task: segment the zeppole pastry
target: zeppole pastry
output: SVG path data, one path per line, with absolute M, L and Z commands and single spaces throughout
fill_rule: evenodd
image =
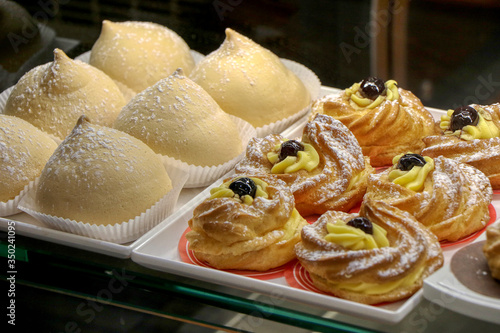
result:
M 22 119 L 16 117 L 0 114 L 0 202 L 6 202 L 13 199 L 20 194 L 24 187 L 39 176 L 46 163 L 58 145 L 44 132 Z
M 352 214 L 336 211 L 329 211 L 322 215 L 314 224 L 305 226 L 302 230 L 302 240 L 296 247 L 297 258 L 310 275 L 315 286 L 321 290 L 342 298 L 366 304 L 373 304 L 396 301 L 409 297 L 422 287 L 423 280 L 443 265 L 443 256 L 440 245 L 435 236 L 418 222 L 412 215 L 384 202 L 366 201 L 359 214 Z
M 299 78 L 283 64 L 276 55 L 244 36 L 231 29 L 226 28 L 226 38 L 219 48 L 208 55 L 197 64 L 191 75 L 192 79 L 201 86 L 211 95 L 224 111 L 247 121 L 257 128 L 282 120 L 299 112 L 310 105 L 311 98 L 310 93 Z
M 243 146 L 237 126 L 228 114 L 221 110 L 212 97 L 199 86 L 184 75 L 182 70 L 177 70 L 175 73 L 151 86 L 134 97 L 123 109 L 115 122 L 114 127 L 131 135 L 141 140 L 159 154 L 168 156 L 193 165 L 202 166 L 215 166 L 226 162 L 238 156 L 243 150 Z
M 190 52 L 190 48 L 178 34 L 164 26 L 155 23 L 130 21 L 122 22 L 112 22 L 105 19 L 102 24 L 102 32 L 92 48 L 90 58 L 90 64 L 102 70 L 112 78 L 129 98 L 173 73 L 178 68 L 182 68 L 186 74 L 190 73 L 196 64 Z
M 129 221 L 149 209 L 172 189 L 172 185 L 160 157 L 141 141 L 127 134 L 111 128 L 90 123 L 86 116 L 81 116 L 73 130 L 54 152 L 42 172 L 36 189 L 35 202 L 36 210 L 41 213 L 57 217 L 95 225 L 112 225 Z
M 419 153 L 424 146 L 422 139 L 427 136 L 437 133 L 438 129 L 433 117 L 429 111 L 425 109 L 420 100 L 410 91 L 400 88 L 394 80 L 383 82 L 380 78 L 369 77 L 358 83 L 356 83 L 338 95 L 328 95 L 314 102 L 312 106 L 312 117 L 317 113 L 329 115 L 340 121 L 353 132 L 363 150 L 363 154 L 370 157 L 371 164 L 376 167 L 390 165 L 393 157 L 402 152 L 409 151 Z
M 300 241 L 300 230 L 307 223 L 295 209 L 293 196 L 286 184 L 280 180 L 269 176 L 245 176 L 232 177 L 210 191 L 211 196 L 194 209 L 192 219 L 188 221 L 191 229 L 186 235 L 190 248 L 198 258 L 219 269 L 233 269 L 265 271 L 282 265 L 295 258 L 294 246 Z
M 431 157 L 441 156 L 440 155 L 474 166 L 483 172 L 490 180 L 493 189 L 500 189 L 500 104 L 496 103 L 491 105 L 480 105 L 474 104 L 460 107 L 454 110 L 448 110 L 446 114 L 441 117 L 440 126 L 442 131 L 440 135 L 430 136 L 423 139 L 426 146 L 421 153 Z
M 339 121 L 327 115 L 319 114 L 305 125 L 301 141 L 287 139 L 274 133 L 263 138 L 253 138 L 248 144 L 245 158 L 237 164 L 235 170 L 237 174 L 243 173 L 254 174 L 269 174 L 286 182 L 293 192 L 297 209 L 304 216 L 315 214 L 321 214 L 328 210 L 338 210 L 347 211 L 361 201 L 366 189 L 368 176 L 374 171 L 369 162 L 369 158 L 363 156 L 361 148 L 353 134 Z
M 467 236 L 485 227 L 490 220 L 489 207 L 492 200 L 492 189 L 487 177 L 479 170 L 469 165 L 440 156 L 433 159 L 429 157 L 410 153 L 397 155 L 393 160 L 393 166 L 381 173 L 371 175 L 368 181 L 368 186 L 364 200 L 375 201 L 381 201 L 410 213 L 421 223 L 437 236 L 438 240 L 455 241 Z
M 486 231 L 486 241 L 483 248 L 483 252 L 486 258 L 493 278 L 500 280 L 500 223 L 496 221 L 496 223 L 489 226 Z
M 70 133 L 79 117 L 84 114 L 91 118 L 98 125 L 111 126 L 120 111 L 125 104 L 125 99 L 115 83 L 105 74 L 99 70 L 79 60 L 71 60 L 62 50 L 54 49 L 54 61 L 34 68 L 24 75 L 14 87 L 5 105 L 4 113 L 22 118 L 37 127 L 61 140 Z

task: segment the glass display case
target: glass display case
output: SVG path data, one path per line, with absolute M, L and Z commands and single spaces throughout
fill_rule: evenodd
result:
M 74 332 L 241 332 L 405 332 L 461 332 L 472 331 L 497 332 L 500 328 L 496 313 L 500 313 L 499 298 L 482 298 L 476 302 L 461 290 L 451 292 L 434 287 L 441 281 L 430 281 L 424 298 L 424 290 L 401 302 L 379 306 L 354 305 L 349 302 L 327 300 L 333 296 L 317 295 L 302 289 L 290 291 L 284 275 L 269 281 L 240 276 L 231 279 L 231 273 L 213 274 L 203 269 L 186 265 L 178 258 L 181 248 L 177 239 L 183 232 L 194 207 L 208 194 L 205 187 L 183 189 L 172 216 L 136 241 L 120 244 L 93 240 L 52 229 L 24 213 L 0 218 L 0 252 L 3 265 L 0 282 L 6 299 L 4 321 L 9 323 L 9 331 Z M 110 0 L 42 0 L 37 2 L 17 1 L 28 13 L 17 17 L 17 24 L 12 23 L 8 15 L 21 10 L 5 1 L 0 2 L 1 51 L 0 58 L 0 89 L 3 93 L 32 68 L 53 60 L 53 49 L 60 48 L 71 58 L 79 57 L 91 50 L 101 31 L 103 21 L 150 21 L 166 26 L 182 37 L 191 49 L 205 55 L 217 49 L 224 40 L 226 27 L 234 29 L 283 58 L 302 64 L 316 74 L 321 82 L 321 95 L 336 93 L 369 76 L 393 79 L 420 98 L 424 105 L 439 112 L 467 104 L 491 104 L 500 101 L 500 5 L 497 1 L 439 0 L 355 0 L 323 1 L 223 0 L 128 1 Z M 500 191 L 493 192 L 492 224 L 495 222 L 500 201 Z M 468 243 L 449 249 L 446 260 Z M 284 132 L 296 135 L 300 127 L 295 124 Z M 484 239 L 484 234 L 479 234 L 470 243 Z

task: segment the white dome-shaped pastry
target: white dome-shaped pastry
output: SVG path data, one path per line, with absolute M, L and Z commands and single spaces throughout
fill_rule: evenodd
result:
M 106 126 L 111 126 L 119 112 L 126 102 L 122 94 L 116 85 L 108 76 L 98 69 L 78 60 L 71 60 L 61 49 L 54 49 L 54 61 L 34 68 L 24 75 L 14 87 L 6 103 L 4 113 L 22 118 L 49 134 L 51 134 L 60 139 L 64 139 L 71 131 L 79 117 L 84 114 L 91 118 L 94 123 Z
M 92 124 L 82 115 L 73 130 L 58 147 L 42 171 L 36 191 L 35 200 L 36 210 L 41 213 L 91 224 L 104 225 L 120 223 L 134 218 L 147 210 L 173 188 L 160 157 L 141 141 L 123 132 L 103 126 Z
M 38 177 L 57 145 L 48 135 L 29 123 L 20 118 L 0 114 L 0 202 L 6 202 L 16 197 L 30 181 L 34 180 Z
M 168 76 L 178 68 L 182 68 L 188 75 L 194 67 L 195 63 L 190 53 L 190 48 L 182 38 L 173 31 L 164 26 L 155 23 L 130 21 L 124 22 L 114 22 L 103 20 L 101 34 L 91 49 L 90 64 L 104 71 L 113 79 L 119 83 L 122 88 L 131 90 L 136 93 L 140 92 L 160 80 Z
M 173 74 L 140 93 L 127 104 L 117 118 L 114 127 L 140 139 L 148 145 L 157 153 L 171 157 L 187 163 L 199 166 L 215 166 L 226 162 L 236 157 L 243 151 L 242 142 L 236 126 L 229 115 L 222 110 L 208 93 L 190 79 L 183 75 L 182 70 L 178 70 Z
M 190 77 L 207 91 L 216 101 L 224 111 L 248 121 L 255 127 L 260 127 L 286 118 L 298 112 L 308 106 L 311 98 L 309 92 L 299 78 L 283 64 L 276 55 L 244 36 L 228 28 L 226 32 L 226 39 L 218 49 L 208 55 L 197 64 Z

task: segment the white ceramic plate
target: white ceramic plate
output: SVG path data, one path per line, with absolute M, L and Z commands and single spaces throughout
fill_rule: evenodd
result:
M 174 213 L 133 242 L 122 244 L 118 244 L 107 241 L 99 240 L 62 231 L 53 228 L 25 213 L 20 213 L 10 216 L 0 217 L 0 230 L 7 231 L 10 224 L 14 221 L 15 233 L 18 235 L 26 236 L 68 246 L 120 258 L 129 258 L 131 254 L 132 249 L 154 234 L 154 230 L 158 227 L 171 221 L 181 209 L 182 206 L 202 190 L 198 190 L 190 189 L 182 189 L 174 209 Z M 179 182 L 184 182 L 187 177 L 183 177 Z
M 489 297 L 470 289 L 459 280 L 452 271 L 450 265 L 451 259 L 458 249 L 447 253 L 449 259 L 447 264 L 434 274 L 424 281 L 423 292 L 424 297 L 430 301 L 440 306 L 467 316 L 497 324 L 500 324 L 500 298 Z M 473 271 L 468 278 L 474 277 L 478 278 L 470 280 L 466 283 L 483 283 L 485 278 L 490 278 L 490 276 L 481 276 L 478 274 L 489 274 L 489 272 L 483 271 Z M 494 199 L 497 212 L 500 212 L 500 194 L 495 194 Z M 467 252 L 467 260 L 477 261 L 483 259 L 473 254 L 469 255 Z M 480 242 L 486 238 L 484 233 L 475 242 Z M 473 266 L 478 262 L 471 262 L 472 269 L 477 269 Z M 497 281 L 499 289 L 500 287 L 500 282 Z M 497 219 L 496 223 L 500 223 Z M 477 244 L 481 247 L 483 245 Z

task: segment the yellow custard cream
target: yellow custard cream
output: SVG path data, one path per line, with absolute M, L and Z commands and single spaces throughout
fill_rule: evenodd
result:
M 454 110 L 451 109 L 447 111 L 447 114 L 441 116 L 440 128 L 443 130 L 445 135 L 451 136 L 455 136 L 468 141 L 476 139 L 488 139 L 500 136 L 500 130 L 493 122 L 490 115 L 482 109 L 480 108 L 477 110 L 479 119 L 478 124 L 474 126 L 470 125 L 465 126 L 460 130 L 453 131 L 449 130 L 452 116 Z
M 380 284 L 374 283 L 366 283 L 362 282 L 356 283 L 340 283 L 336 284 L 337 287 L 343 289 L 371 295 L 384 294 L 389 292 L 399 287 L 407 287 L 413 285 L 418 279 L 421 275 L 425 267 L 423 264 L 419 269 L 414 270 L 412 273 L 401 279 L 385 283 Z
M 224 183 L 217 187 L 210 189 L 210 195 L 211 193 L 210 199 L 220 198 L 224 197 L 233 198 L 237 198 L 243 202 L 243 203 L 248 205 L 252 204 L 254 198 L 249 195 L 245 195 L 241 198 L 232 191 L 229 187 L 231 183 L 238 179 L 238 177 Z M 253 180 L 257 187 L 255 197 L 261 197 L 268 198 L 268 194 L 266 190 L 268 184 L 261 180 L 257 178 L 249 177 L 252 181 Z
M 304 147 L 304 151 L 299 151 L 296 156 L 288 156 L 283 160 L 279 162 L 279 151 L 281 147 L 281 144 L 276 145 L 273 150 L 267 154 L 267 158 L 273 165 L 270 173 L 276 174 L 291 173 L 296 172 L 300 170 L 305 170 L 309 172 L 315 169 L 319 164 L 319 155 L 313 146 L 307 143 L 301 142 Z
M 349 88 L 345 90 L 346 95 L 358 106 L 363 108 L 372 109 L 376 107 L 381 104 L 384 100 L 393 101 L 398 99 L 399 95 L 397 83 L 395 80 L 389 80 L 385 82 L 385 95 L 380 95 L 374 100 L 362 96 L 360 92 L 360 83 L 355 83 Z
M 422 166 L 413 166 L 412 170 L 406 171 L 400 170 L 396 168 L 391 171 L 388 176 L 390 181 L 394 183 L 405 187 L 413 191 L 417 192 L 423 189 L 425 180 L 427 176 L 434 168 L 434 163 L 433 159 L 427 156 L 424 156 L 424 160 L 427 162 Z M 393 164 L 396 165 L 401 157 L 406 154 L 401 154 L 394 157 Z
M 347 225 L 344 221 L 339 219 L 334 223 L 327 223 L 326 227 L 329 234 L 325 235 L 325 240 L 341 245 L 351 250 L 366 250 L 380 248 L 389 246 L 389 242 L 386 236 L 387 232 L 381 227 L 376 224 L 372 223 L 373 229 L 373 235 L 367 234 L 360 229 Z M 374 295 L 387 293 L 399 287 L 404 287 L 412 285 L 421 275 L 424 268 L 423 264 L 422 267 L 403 278 L 398 280 L 380 284 L 374 283 L 366 283 L 362 282 L 354 283 L 347 282 L 335 284 L 338 288 L 356 292 Z
M 344 221 L 339 219 L 333 223 L 327 223 L 326 227 L 328 232 L 329 233 L 325 236 L 325 240 L 342 246 L 350 250 L 358 250 L 379 248 L 389 246 L 389 242 L 386 236 L 387 234 L 386 230 L 374 223 L 372 223 L 373 229 L 373 235 L 365 233 L 364 231 L 358 228 L 347 225 Z

